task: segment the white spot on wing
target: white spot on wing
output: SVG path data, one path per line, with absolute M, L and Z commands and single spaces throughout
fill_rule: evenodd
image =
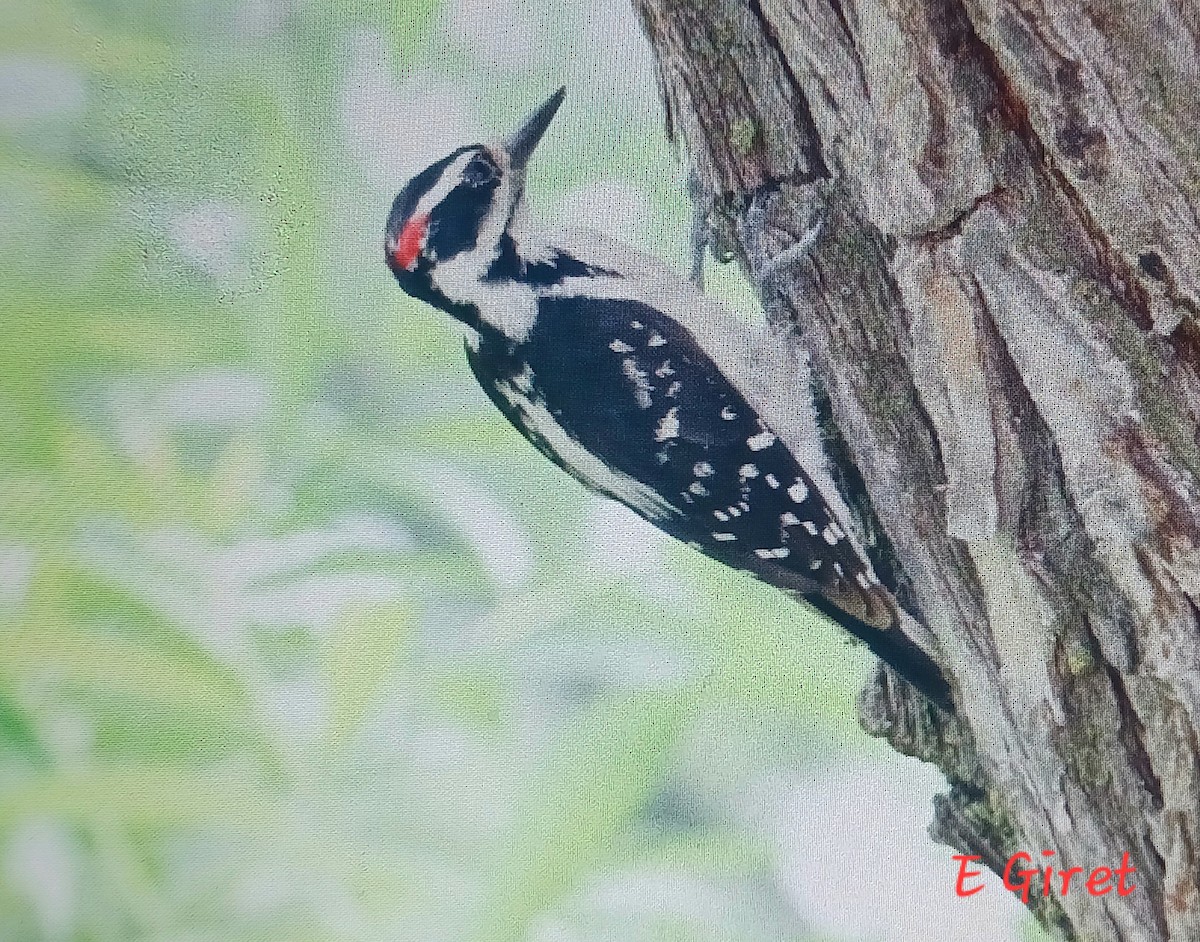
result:
M 803 502 L 808 497 L 808 488 L 801 479 L 797 478 L 794 484 L 788 488 L 788 495 L 794 502 L 799 503 Z
M 736 537 L 733 533 L 723 532 L 712 532 L 711 535 L 716 541 L 735 541 Z
M 696 463 L 693 467 L 693 474 L 697 477 L 708 477 L 714 475 L 714 468 L 710 463 L 703 461 Z
M 750 436 L 746 441 L 747 446 L 753 451 L 757 451 L 765 449 L 771 446 L 776 440 L 776 436 L 768 430 L 764 430 L 754 436 Z
M 656 441 L 661 442 L 678 437 L 680 425 L 678 419 L 678 407 L 672 407 L 663 417 L 660 421 L 655 433 Z
M 614 339 L 609 345 L 610 349 L 618 353 L 628 353 L 633 351 L 633 347 L 619 339 Z
M 720 415 L 721 418 L 726 421 L 731 421 L 737 418 L 737 414 L 729 405 L 722 408 Z
M 794 514 L 789 511 L 782 514 L 780 518 L 781 524 L 785 527 L 799 525 L 801 520 Z
M 676 371 L 670 367 L 670 360 L 664 360 L 660 367 L 655 370 L 655 375 L 660 378 L 664 378 L 675 374 Z
M 650 338 L 648 342 L 648 346 L 653 347 L 657 347 L 665 345 L 667 343 L 666 339 L 656 332 Z
M 469 151 L 458 156 L 445 170 L 433 186 L 422 195 L 412 213 L 410 218 L 415 218 L 429 213 L 451 193 L 462 181 L 462 175 L 467 165 L 475 156 L 475 152 Z
M 708 496 L 709 492 L 707 488 L 699 481 L 694 481 L 689 487 L 689 491 L 697 496 Z
M 785 558 L 790 555 L 790 550 L 784 546 L 779 548 L 757 549 L 755 551 L 756 555 L 764 559 L 768 559 L 775 558 L 780 559 Z
M 622 361 L 622 367 L 625 375 L 634 387 L 634 394 L 640 408 L 649 408 L 653 402 L 650 393 L 654 388 L 648 381 L 646 372 L 638 368 L 636 360 L 632 358 L 627 358 Z
M 739 467 L 738 471 L 739 475 L 742 479 L 749 479 L 757 477 L 759 474 L 759 470 L 755 464 L 751 463 L 746 463 Z

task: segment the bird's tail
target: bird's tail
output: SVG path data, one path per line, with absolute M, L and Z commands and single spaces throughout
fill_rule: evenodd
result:
M 889 627 L 877 627 L 860 620 L 820 595 L 804 595 L 807 602 L 859 639 L 877 656 L 940 708 L 948 712 L 954 711 L 950 685 L 938 664 L 902 630 L 902 619 L 899 615 Z

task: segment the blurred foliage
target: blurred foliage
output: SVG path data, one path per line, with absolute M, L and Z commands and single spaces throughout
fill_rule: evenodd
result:
M 787 600 L 677 548 L 648 569 L 598 564 L 596 502 L 517 439 L 471 385 L 451 330 L 390 284 L 376 245 L 389 198 L 358 171 L 339 113 L 351 41 L 363 32 L 385 37 L 399 71 L 417 62 L 443 11 L 431 0 L 341 6 L 275 2 L 160 3 L 147 0 L 1 0 L 0 57 L 51 68 L 84 91 L 82 106 L 5 123 L 0 145 L 3 335 L 0 366 L 0 938 L 92 940 L 659 939 L 809 939 L 772 881 L 770 844 L 738 805 L 747 780 L 844 747 L 859 657 Z M 548 145 L 542 202 L 585 171 L 652 180 L 675 171 L 650 114 L 607 153 Z M 498 89 L 480 106 L 510 119 L 538 96 L 546 64 Z M 682 228 L 679 191 L 659 185 L 651 210 L 665 227 Z M 705 902 L 694 911 L 652 888 L 663 878 Z

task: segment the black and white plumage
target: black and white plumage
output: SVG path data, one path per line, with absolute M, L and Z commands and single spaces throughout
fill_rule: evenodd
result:
M 805 598 L 849 630 L 938 703 L 949 703 L 948 687 L 933 661 L 902 632 L 902 612 L 846 526 L 845 508 L 824 471 L 815 429 L 808 429 L 806 449 L 780 436 L 796 406 L 754 379 L 769 376 L 770 345 L 755 342 L 746 328 L 661 263 L 630 248 L 581 233 L 532 234 L 523 221 L 524 167 L 563 99 L 560 88 L 507 143 L 461 147 L 413 178 L 396 197 L 387 224 L 385 246 L 388 265 L 405 291 L 449 313 L 467 328 L 467 356 L 476 378 L 500 411 L 546 456 L 590 488 L 624 503 L 660 529 L 724 563 Z

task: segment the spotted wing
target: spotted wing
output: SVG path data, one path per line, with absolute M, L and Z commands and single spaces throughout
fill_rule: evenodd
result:
M 715 365 L 684 326 L 656 309 L 624 300 L 548 296 L 541 301 L 537 323 L 525 349 L 545 401 L 560 417 L 569 436 L 615 471 L 651 489 L 681 513 L 662 519 L 647 517 L 667 532 L 733 567 L 752 571 L 767 582 L 808 595 L 821 595 L 859 620 L 878 627 L 890 626 L 896 617 L 890 598 L 835 518 L 814 484 L 790 452 Z

